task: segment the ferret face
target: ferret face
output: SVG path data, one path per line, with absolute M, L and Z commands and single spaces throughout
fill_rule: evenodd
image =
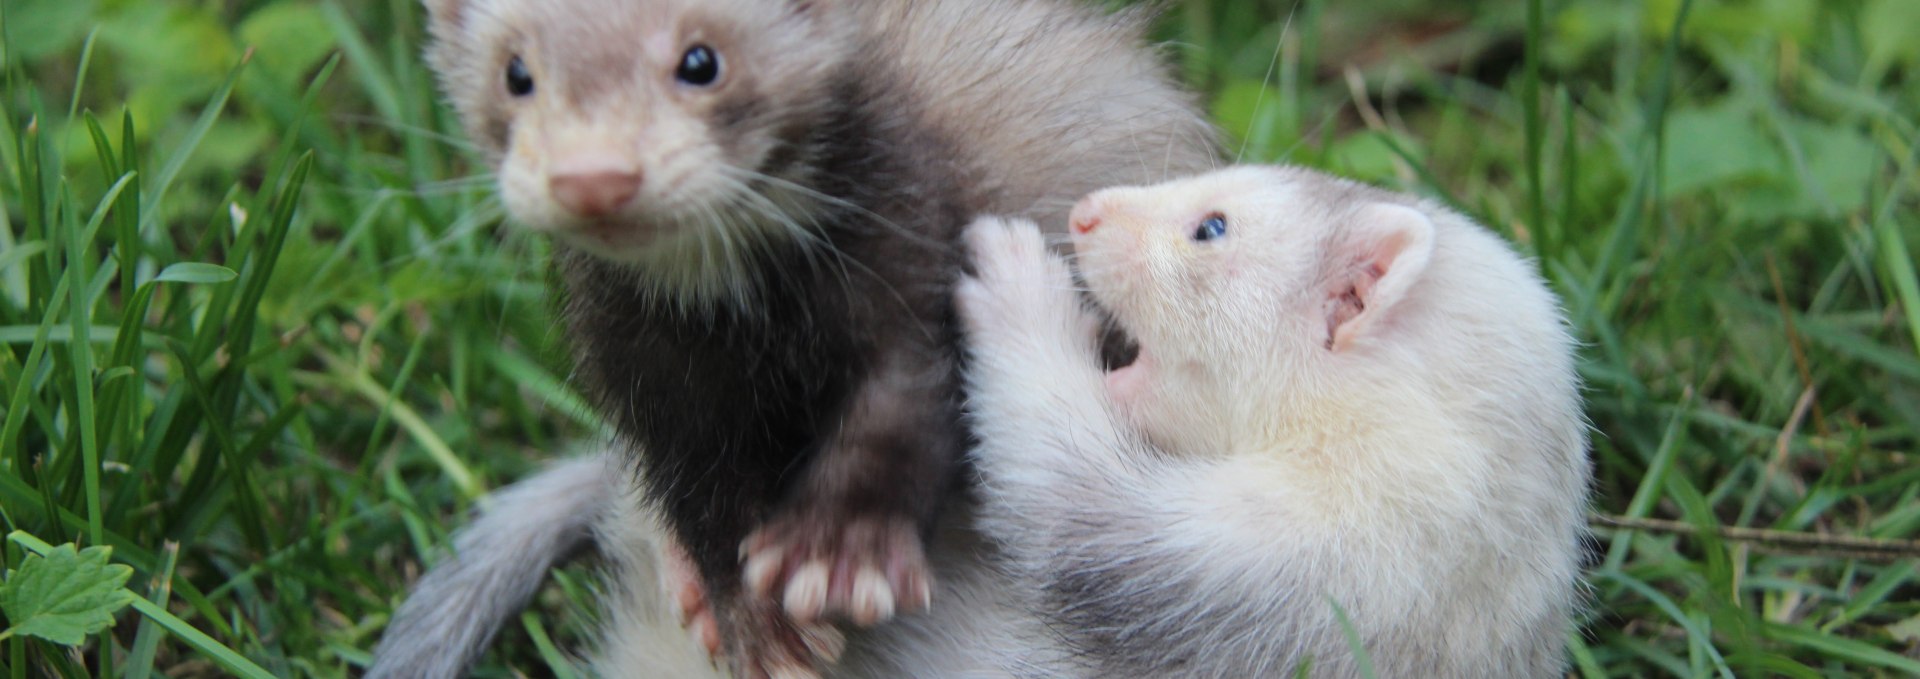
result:
M 1306 342 L 1312 329 L 1304 323 L 1282 323 L 1281 309 L 1306 301 L 1291 299 L 1310 285 L 1317 263 L 1321 215 L 1303 214 L 1299 207 L 1311 198 L 1267 168 L 1237 168 L 1148 187 L 1106 189 L 1086 197 L 1072 211 L 1070 232 L 1080 269 L 1095 297 L 1156 359 L 1194 365 L 1224 363 L 1249 343 Z
M 1233 443 L 1214 440 L 1223 433 L 1257 429 L 1280 396 L 1321 382 L 1357 378 L 1331 376 L 1386 341 L 1399 314 L 1392 307 L 1419 283 L 1433 248 L 1433 224 L 1425 214 L 1382 192 L 1287 168 L 1243 167 L 1148 187 L 1108 189 L 1088 196 L 1073 210 L 1070 229 L 1079 268 L 1094 296 L 1140 344 L 1140 362 L 1116 372 L 1108 383 L 1116 402 L 1161 441 L 1195 442 L 1213 448 Z
M 592 254 L 654 270 L 723 268 L 728 254 L 799 230 L 806 220 L 804 137 L 813 118 L 828 103 L 825 80 L 838 61 L 834 46 L 847 43 L 830 13 L 800 0 L 427 0 L 435 42 L 428 55 L 472 135 L 495 159 L 503 202 L 514 219 Z M 694 270 L 681 282 L 699 286 L 704 277 Z

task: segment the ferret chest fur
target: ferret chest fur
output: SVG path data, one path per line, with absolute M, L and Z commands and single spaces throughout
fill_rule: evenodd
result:
M 876 120 L 861 106 L 834 109 L 784 152 L 808 162 L 817 203 L 808 221 L 819 241 L 770 245 L 748 255 L 745 268 L 755 274 L 736 296 L 695 308 L 652 294 L 623 267 L 582 253 L 561 254 L 570 297 L 566 315 L 581 347 L 580 366 L 606 412 L 616 414 L 621 429 L 646 451 L 647 478 L 703 567 L 725 573 L 737 563 L 737 538 L 766 517 L 768 503 L 710 501 L 714 497 L 781 497 L 833 434 L 856 386 L 873 377 L 876 352 L 885 345 L 906 345 L 930 367 L 929 384 L 954 385 L 947 366 L 956 356 L 949 289 L 958 266 L 953 233 L 979 206 L 953 150 L 926 128 Z M 963 436 L 954 408 L 958 395 L 943 385 L 926 394 L 942 402 L 908 426 L 930 437 L 958 442 Z M 909 486 L 914 478 L 934 478 L 942 487 L 950 472 L 885 465 L 856 471 Z M 873 101 L 881 95 L 851 83 L 843 85 L 844 101 Z M 772 470 L 769 474 L 722 473 L 728 467 Z

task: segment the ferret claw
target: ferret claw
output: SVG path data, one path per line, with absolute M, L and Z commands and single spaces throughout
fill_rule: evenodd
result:
M 744 576 L 750 596 L 779 600 L 787 614 L 802 624 L 830 618 L 870 627 L 896 615 L 925 609 L 931 601 L 930 578 L 918 532 L 911 520 L 905 518 L 829 520 L 825 517 L 792 518 L 771 523 L 749 538 Z
M 856 625 L 869 626 L 893 616 L 895 608 L 894 594 L 884 575 L 876 569 L 864 566 L 854 577 L 850 616 Z M 793 608 L 790 602 L 789 609 Z
M 806 563 L 796 570 L 790 579 L 784 593 L 783 603 L 787 611 L 797 619 L 808 620 L 817 619 L 826 606 L 830 581 L 830 568 L 824 560 L 814 560 Z

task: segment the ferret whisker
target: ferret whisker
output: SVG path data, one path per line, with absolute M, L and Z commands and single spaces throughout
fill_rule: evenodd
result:
M 1301 148 L 1310 140 L 1320 138 L 1336 122 L 1337 112 L 1329 112 L 1322 116 L 1320 122 L 1310 131 L 1303 134 L 1278 157 L 1284 158 L 1291 157 L 1293 153 Z
M 734 185 L 743 207 L 756 211 L 764 218 L 785 229 L 810 266 L 823 267 L 836 272 L 844 294 L 852 295 L 855 289 L 851 267 L 858 267 L 883 286 L 888 286 L 883 277 L 840 250 L 827 235 L 801 223 L 771 198 L 757 191 L 753 191 L 736 176 L 722 177 Z M 760 230 L 751 230 L 771 246 L 772 235 Z
M 1266 103 L 1266 95 L 1278 64 L 1298 6 L 1297 1 L 1290 9 L 1277 37 L 1274 51 L 1262 80 L 1247 128 L 1243 133 L 1241 143 L 1234 156 L 1235 162 L 1244 161 L 1247 149 L 1253 137 L 1254 127 L 1259 122 L 1262 111 Z
M 491 224 L 498 223 L 503 216 L 504 211 L 497 200 L 485 201 L 475 210 L 463 215 L 450 224 L 443 234 L 410 252 L 390 258 L 381 265 L 388 267 L 393 267 L 421 260 L 430 259 L 442 250 L 452 244 L 470 237 L 475 233 Z
M 758 220 L 778 226 L 787 233 L 787 240 L 793 243 L 802 254 L 803 263 L 809 263 L 825 259 L 827 255 L 821 251 L 831 251 L 831 245 L 823 242 L 809 230 L 795 223 L 779 206 L 768 201 L 766 197 L 750 189 L 731 177 L 722 177 L 737 187 L 735 194 L 739 199 L 738 207 L 759 215 Z M 765 251 L 779 246 L 777 235 L 764 228 L 746 227 L 741 232 L 753 240 L 752 246 Z M 775 257 L 770 275 L 786 284 L 793 279 L 793 274 L 784 258 Z M 732 219 L 750 220 L 754 217 L 729 210 Z
M 782 229 L 791 241 L 797 244 L 806 258 L 817 258 L 823 256 L 823 252 L 836 252 L 834 246 L 812 230 L 801 224 L 773 200 L 757 191 L 733 174 L 722 172 L 719 178 L 727 183 L 730 194 L 738 207 L 756 213 L 764 222 Z M 763 248 L 775 245 L 774 236 L 763 229 L 742 229 L 743 233 L 750 234 Z
M 331 115 L 331 119 L 346 126 L 363 126 L 380 128 L 406 136 L 427 139 L 458 150 L 472 154 L 478 154 L 482 150 L 479 146 L 464 138 L 413 125 L 406 124 L 364 114 Z
M 727 267 L 732 270 L 739 247 L 733 240 L 733 227 L 726 211 L 708 203 L 700 203 L 709 220 L 710 228 L 701 228 L 701 249 L 708 267 Z M 728 288 L 733 288 L 732 292 L 739 295 L 755 288 L 757 272 L 743 276 L 728 276 Z
M 360 197 L 377 197 L 389 195 L 402 195 L 426 198 L 450 195 L 491 193 L 494 177 L 489 174 L 462 178 L 417 184 L 410 188 L 349 186 L 340 184 L 317 184 L 320 190 L 340 195 Z M 493 195 L 486 195 L 487 199 L 495 199 Z
M 739 173 L 749 180 L 763 182 L 775 187 L 793 192 L 833 207 L 852 211 L 900 236 L 923 246 L 936 249 L 946 247 L 944 243 L 915 232 L 865 207 L 839 197 L 833 196 L 790 180 L 747 168 L 727 167 L 724 171 Z

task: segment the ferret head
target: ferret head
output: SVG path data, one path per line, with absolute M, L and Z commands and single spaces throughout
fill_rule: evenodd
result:
M 793 235 L 806 222 L 809 209 L 806 136 L 832 95 L 828 81 L 852 39 L 832 3 L 797 0 L 426 0 L 434 40 L 427 56 L 470 134 L 494 161 L 503 202 L 514 220 L 587 253 L 624 263 L 678 298 L 723 292 L 737 283 L 740 251 Z
M 1247 446 L 1340 422 L 1363 427 L 1367 421 L 1432 413 L 1433 394 L 1456 394 L 1472 405 L 1538 399 L 1563 407 L 1574 397 L 1571 351 L 1555 302 L 1529 266 L 1493 235 L 1440 207 L 1413 198 L 1294 168 L 1245 166 L 1150 187 L 1108 189 L 1085 198 L 1072 212 L 1070 231 L 1080 269 L 1095 298 L 1141 344 L 1140 360 L 1109 378 L 1115 401 L 1161 445 Z M 1576 409 L 1554 421 L 1578 421 Z

